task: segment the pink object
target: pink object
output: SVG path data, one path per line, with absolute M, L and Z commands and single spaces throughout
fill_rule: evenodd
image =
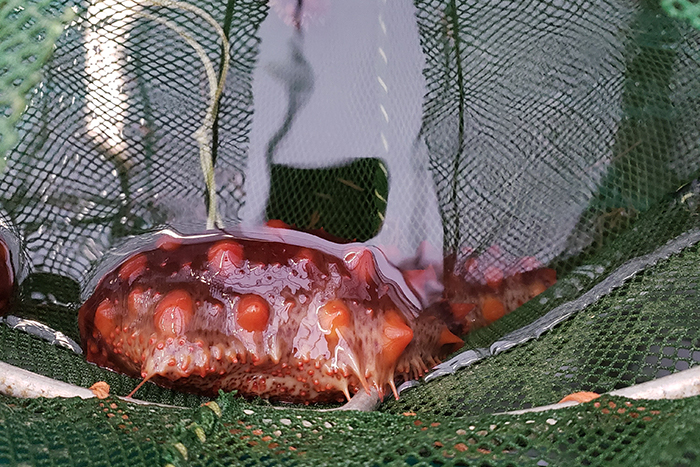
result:
M 301 21 L 299 27 L 305 28 L 315 21 L 319 21 L 327 13 L 331 3 L 327 0 L 303 0 L 301 7 L 301 12 L 300 17 Z M 298 0 L 270 0 L 270 6 L 275 13 L 289 26 L 296 27 L 295 19 Z

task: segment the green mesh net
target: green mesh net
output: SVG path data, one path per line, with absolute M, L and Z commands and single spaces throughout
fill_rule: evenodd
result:
M 4 156 L 7 151 L 17 143 L 17 137 L 14 126 L 19 119 L 26 105 L 25 95 L 41 80 L 41 68 L 50 56 L 54 42 L 62 32 L 62 25 L 71 17 L 70 10 L 57 9 L 49 2 L 33 2 L 26 4 L 22 2 L 3 2 L 0 21 L 3 26 L 0 36 L 1 55 L 0 62 L 0 76 L 2 80 L 0 98 L 0 156 Z
M 668 14 L 674 17 L 686 19 L 696 28 L 700 28 L 700 8 L 696 2 L 683 0 L 677 1 L 673 1 L 663 0 L 662 5 Z
M 0 1 L 0 154 L 7 157 L 0 188 L 3 229 L 20 281 L 19 303 L 0 327 L 0 361 L 83 387 L 106 380 L 113 395 L 106 399 L 18 399 L 0 395 L 0 463 L 32 465 L 384 465 L 697 465 L 700 400 L 632 400 L 607 395 L 576 407 L 538 413 L 502 414 L 553 403 L 575 391 L 609 392 L 695 367 L 700 360 L 700 184 L 700 14 L 694 1 L 519 2 L 422 1 L 394 3 L 368 0 L 352 5 L 306 0 L 300 29 L 294 29 L 294 2 L 255 0 L 185 4 L 161 1 Z M 304 229 L 323 229 L 334 236 L 389 245 L 409 255 L 425 240 L 460 261 L 496 246 L 512 257 L 533 256 L 558 271 L 558 284 L 495 323 L 464 336 L 465 346 L 422 381 L 406 385 L 399 400 L 387 400 L 373 413 L 326 412 L 310 408 L 275 407 L 263 400 L 246 401 L 225 393 L 215 400 L 145 384 L 138 397 L 161 405 L 136 406 L 115 398 L 129 393 L 140 382 L 90 364 L 68 344 L 79 339 L 76 313 L 102 257 L 146 233 L 171 226 L 185 233 L 204 231 L 213 209 L 223 226 L 275 218 Z M 218 79 L 224 83 L 205 146 L 198 138 Z M 229 41 L 230 68 L 223 74 L 222 33 Z M 202 146 L 211 150 L 212 177 L 203 169 Z M 68 339 L 40 333 L 38 322 Z

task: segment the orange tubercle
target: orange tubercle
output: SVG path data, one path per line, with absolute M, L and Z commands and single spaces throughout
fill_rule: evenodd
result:
M 144 291 L 142 287 L 136 286 L 130 292 L 127 298 L 127 309 L 129 317 L 133 320 L 137 317 L 141 308 L 143 300 Z
M 326 334 L 333 334 L 338 328 L 348 326 L 350 322 L 350 314 L 346 305 L 340 300 L 331 300 L 318 309 L 319 323 L 322 331 Z
M 345 303 L 340 300 L 332 300 L 318 308 L 318 320 L 319 326 L 325 337 L 330 349 L 334 349 L 339 341 L 338 331 L 341 329 L 350 325 L 350 313 Z
M 372 254 L 368 249 L 361 249 L 360 250 L 347 253 L 344 259 L 349 268 L 359 275 L 365 282 L 369 282 L 373 277 L 375 273 L 374 262 Z
M 160 249 L 164 251 L 168 251 L 168 252 L 176 250 L 180 246 L 182 242 L 180 239 L 168 235 L 164 235 L 159 237 L 156 242 L 156 246 Z
M 450 310 L 456 321 L 461 322 L 476 308 L 476 304 L 472 303 L 450 303 Z
M 504 304 L 498 299 L 494 297 L 488 297 L 483 300 L 482 306 L 482 313 L 483 317 L 488 323 L 492 323 L 501 318 L 506 314 L 506 310 Z
M 438 345 L 441 347 L 448 345 L 452 346 L 450 352 L 455 351 L 462 347 L 464 341 L 460 338 L 454 334 L 445 326 L 443 329 L 439 338 Z
M 258 295 L 251 294 L 241 296 L 236 309 L 236 322 L 245 330 L 251 332 L 261 332 L 266 329 L 269 318 L 269 305 L 267 301 Z
M 140 275 L 146 270 L 147 266 L 147 259 L 145 255 L 141 254 L 137 254 L 126 261 L 121 267 L 119 271 L 118 275 L 120 279 L 125 281 L 134 279 Z
M 489 266 L 484 273 L 484 275 L 487 285 L 494 290 L 498 289 L 501 285 L 503 283 L 504 275 L 503 271 L 499 268 L 494 266 Z
M 413 330 L 407 325 L 402 317 L 394 310 L 389 310 L 385 315 L 385 323 L 383 329 L 383 342 L 382 355 L 383 363 L 388 366 L 392 366 L 396 362 L 413 338 Z
M 556 283 L 556 270 L 549 268 L 544 268 L 537 271 L 536 279 L 531 283 L 529 285 L 529 289 L 530 297 L 533 298 L 546 290 L 551 286 Z
M 100 333 L 105 338 L 109 337 L 111 332 L 114 331 L 115 326 L 114 319 L 116 311 L 113 305 L 109 299 L 104 299 L 97 308 L 94 319 L 94 326 Z
M 428 296 L 429 284 L 440 284 L 434 268 L 431 264 L 425 269 L 406 270 L 402 271 L 404 278 L 408 284 L 419 296 L 424 297 Z
M 176 289 L 165 295 L 156 306 L 154 316 L 154 324 L 157 330 L 161 331 L 164 335 L 175 336 L 183 334 L 187 326 L 193 317 L 194 307 L 193 301 L 189 293 L 184 290 Z
M 209 249 L 207 257 L 210 264 L 215 270 L 225 272 L 232 267 L 238 267 L 243 264 L 244 258 L 244 253 L 242 245 L 233 240 L 223 240 L 216 243 Z

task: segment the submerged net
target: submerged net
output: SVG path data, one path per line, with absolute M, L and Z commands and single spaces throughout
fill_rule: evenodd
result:
M 0 150 L 7 158 L 0 189 L 4 230 L 21 280 L 20 302 L 11 314 L 41 322 L 77 341 L 77 311 L 93 269 L 107 252 L 129 246 L 129 239 L 168 226 L 187 233 L 205 230 L 214 189 L 217 213 L 224 226 L 275 219 L 349 239 L 367 240 L 411 254 L 424 239 L 459 263 L 497 248 L 509 257 L 531 256 L 557 270 L 559 283 L 496 323 L 464 336 L 467 345 L 433 377 L 367 414 L 277 408 L 224 395 L 215 401 L 146 384 L 138 393 L 141 399 L 188 408 L 138 407 L 117 400 L 21 400 L 0 396 L 0 459 L 5 463 L 124 465 L 338 464 L 499 465 L 693 465 L 698 462 L 698 397 L 677 401 L 632 401 L 609 396 L 572 408 L 538 414 L 504 415 L 500 412 L 549 404 L 574 391 L 608 392 L 696 366 L 700 359 L 698 288 L 700 281 L 700 34 L 694 2 L 522 2 L 415 1 L 412 6 L 366 0 L 353 6 L 309 0 L 300 32 L 287 25 L 294 2 L 200 2 L 196 4 L 220 25 L 229 41 L 230 64 L 211 134 L 214 185 L 203 176 L 197 132 L 206 117 L 212 91 L 202 58 L 185 36 L 200 46 L 221 79 L 222 37 L 200 12 L 174 2 L 77 2 L 0 0 Z M 139 381 L 88 364 L 82 356 L 11 326 L 0 325 L 0 360 L 84 388 L 105 380 L 115 395 L 127 395 Z M 474 354 L 490 357 L 456 370 Z

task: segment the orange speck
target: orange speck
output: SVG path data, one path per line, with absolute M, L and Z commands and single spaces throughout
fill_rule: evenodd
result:
M 182 335 L 193 315 L 194 307 L 193 301 L 189 293 L 184 290 L 176 289 L 165 295 L 156 306 L 154 316 L 154 324 L 157 330 L 160 330 L 164 335 L 177 336 Z
M 487 297 L 482 304 L 482 314 L 484 319 L 489 323 L 494 322 L 504 316 L 506 313 L 505 307 L 502 302 L 498 299 L 494 297 Z
M 167 235 L 163 235 L 156 240 L 156 244 L 157 248 L 161 249 L 161 250 L 170 252 L 176 250 L 182 243 L 180 239 Z
M 258 295 L 252 294 L 242 296 L 238 303 L 236 311 L 236 319 L 238 324 L 247 331 L 252 332 L 261 332 L 266 329 L 269 318 L 269 306 L 268 302 Z
M 219 272 L 227 273 L 232 269 L 234 269 L 243 264 L 244 258 L 243 246 L 233 240 L 223 240 L 212 245 L 208 252 L 208 260 L 214 271 Z
M 133 280 L 145 271 L 147 266 L 147 259 L 145 255 L 140 253 L 130 258 L 123 263 L 119 271 L 118 275 L 121 280 Z
M 585 403 L 600 397 L 600 395 L 594 392 L 578 392 L 567 395 L 558 402 L 560 403 L 570 401 L 574 401 L 580 403 Z
M 404 416 L 414 416 L 417 414 L 413 412 L 405 412 L 401 414 Z
M 105 338 L 110 335 L 113 330 L 115 325 L 114 320 L 116 314 L 116 310 L 109 299 L 104 299 L 97 308 L 94 318 L 94 326 L 100 333 Z
M 396 362 L 406 347 L 411 341 L 413 337 L 413 331 L 405 322 L 396 310 L 388 310 L 385 315 L 385 323 L 383 329 L 383 341 L 382 358 L 387 366 L 391 366 Z
M 142 287 L 138 286 L 132 289 L 127 298 L 127 309 L 129 318 L 132 320 L 138 317 L 139 311 L 143 305 L 144 295 L 144 291 Z
M 98 381 L 89 388 L 98 399 L 104 399 L 108 397 L 110 388 L 109 384 L 103 381 Z
M 469 448 L 463 443 L 458 443 L 453 447 L 458 451 L 463 452 L 467 450 Z

